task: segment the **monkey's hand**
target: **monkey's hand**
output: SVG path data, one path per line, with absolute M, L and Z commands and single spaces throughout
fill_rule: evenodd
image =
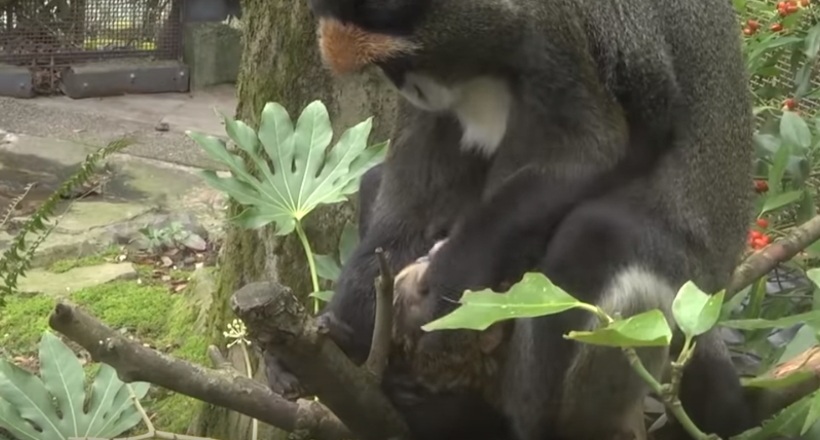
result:
M 287 400 L 295 401 L 299 398 L 304 396 L 305 392 L 298 378 L 294 375 L 273 355 L 266 352 L 264 354 L 268 384 L 271 390 L 275 393 L 280 395 Z
M 502 223 L 493 224 L 485 219 L 478 218 L 465 222 L 464 227 L 456 229 L 448 240 L 439 247 L 430 257 L 430 265 L 422 281 L 422 291 L 426 291 L 435 298 L 458 301 L 466 289 L 477 290 L 488 288 L 498 291 L 506 290 L 521 278 L 525 272 L 532 269 L 545 252 L 547 243 L 543 238 L 524 230 L 517 230 Z

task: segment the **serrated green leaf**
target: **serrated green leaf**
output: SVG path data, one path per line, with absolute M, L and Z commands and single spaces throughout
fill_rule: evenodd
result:
M 64 428 L 56 416 L 56 412 L 51 402 L 51 397 L 40 379 L 28 372 L 4 360 L 0 360 L 0 396 L 9 403 L 21 418 L 32 421 L 42 429 L 41 438 L 65 439 Z
M 808 125 L 798 114 L 792 111 L 785 110 L 780 120 L 780 136 L 789 144 L 801 147 L 805 149 L 810 147 L 812 138 Z
M 448 315 L 429 323 L 421 328 L 425 331 L 449 329 L 463 329 L 484 330 L 496 322 L 510 319 L 535 317 L 554 314 L 585 305 L 554 284 L 541 273 L 527 273 L 520 282 L 510 288 L 508 292 L 501 294 L 488 289 L 476 292 L 470 291 L 465 292 L 460 301 L 461 306 Z
M 322 278 L 328 280 L 335 281 L 340 273 L 340 268 L 333 257 L 329 255 L 322 255 L 316 254 L 314 257 L 317 275 Z
M 669 346 L 672 336 L 672 331 L 663 313 L 659 310 L 651 310 L 622 320 L 618 320 L 605 327 L 591 331 L 570 331 L 566 338 L 590 344 L 617 347 L 636 347 Z
M 714 295 L 709 295 L 700 290 L 691 280 L 680 288 L 673 302 L 672 307 L 673 315 L 678 325 L 685 335 L 692 337 L 702 334 L 708 331 L 713 327 L 719 318 L 725 292 L 722 291 Z
M 228 135 L 241 150 L 254 155 L 258 152 L 259 142 L 256 132 L 250 127 L 242 121 L 234 120 L 222 114 L 221 114 Z
M 767 197 L 761 209 L 761 214 L 769 212 L 786 206 L 799 200 L 802 196 L 802 190 L 796 190 L 775 195 L 771 197 Z
M 820 322 L 820 310 L 816 310 L 810 312 L 781 318 L 773 320 L 761 319 L 733 320 L 722 321 L 718 325 L 745 330 L 753 330 L 773 328 L 786 328 L 801 323 L 805 323 L 816 327 Z
M 210 170 L 200 170 L 196 173 L 212 187 L 229 195 L 241 204 L 259 204 L 265 201 L 254 188 L 246 183 L 234 177 L 228 177 L 222 178 L 218 177 L 214 171 Z
M 264 208 L 270 208 L 270 206 L 256 206 L 248 207 L 238 215 L 230 219 L 241 227 L 247 229 L 255 229 L 260 228 L 272 222 L 276 222 L 277 228 L 274 235 L 281 236 L 288 235 L 295 229 L 296 221 L 293 217 L 282 211 L 273 209 L 269 211 Z
M 84 373 L 74 353 L 51 332 L 44 332 L 39 344 L 40 366 L 41 377 L 47 391 L 54 397 L 63 415 L 63 421 L 67 423 L 69 432 L 82 432 L 88 430 L 80 417 L 83 413 L 83 406 L 85 398 L 84 381 Z
M 318 292 L 314 292 L 308 295 L 309 296 L 320 300 L 325 302 L 329 302 L 330 301 L 332 297 L 334 292 L 332 291 L 320 291 Z
M 277 103 L 267 103 L 262 111 L 258 134 L 242 122 L 225 118 L 226 131 L 254 164 L 262 180 L 248 173 L 240 156 L 231 154 L 221 140 L 194 133 L 188 134 L 202 146 L 210 157 L 228 166 L 234 176 L 230 178 L 221 178 L 212 172 L 199 173 L 209 185 L 227 193 L 248 209 L 234 219 L 244 228 L 259 228 L 272 222 L 276 224 L 276 235 L 290 234 L 298 222 L 319 205 L 344 201 L 351 187 L 355 189 L 362 174 L 384 158 L 385 145 L 367 148 L 367 142 L 372 126 L 372 117 L 345 131 L 335 146 L 327 151 L 333 135 L 327 110 L 320 101 L 314 101 L 305 107 L 294 126 L 286 110 Z M 259 142 L 270 159 L 271 165 L 260 155 Z
M 41 379 L 5 361 L 0 361 L 0 424 L 20 439 L 63 440 L 70 437 L 111 438 L 133 427 L 142 419 L 136 409 L 124 383 L 117 378 L 115 370 L 107 365 L 102 365 L 92 385 L 86 413 L 84 406 L 86 398 L 83 372 L 79 361 L 70 349 L 58 338 L 49 332 L 45 332 L 40 344 Z M 149 383 L 133 383 L 133 388 L 138 399 L 144 397 L 148 390 Z M 31 422 L 42 428 L 41 433 L 32 428 Z

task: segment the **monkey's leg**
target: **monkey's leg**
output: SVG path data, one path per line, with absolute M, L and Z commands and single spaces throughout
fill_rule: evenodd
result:
M 552 316 L 520 321 L 528 325 L 517 325 L 511 357 L 515 358 L 506 374 L 505 385 L 509 390 L 504 406 L 522 440 L 542 439 L 554 434 L 563 440 L 591 440 L 622 435 L 633 410 L 642 403 L 648 388 L 629 365 L 620 349 L 583 344 L 563 339 L 563 335 L 572 330 L 582 330 L 594 327 L 598 320 L 588 312 L 575 310 Z M 612 314 L 618 313 L 623 317 L 657 308 L 667 312 L 679 286 L 689 279 L 685 241 L 677 236 L 637 203 L 608 198 L 585 203 L 570 214 L 557 230 L 540 268 L 552 281 L 582 301 L 599 305 Z M 704 429 L 722 420 L 725 427 L 720 435 L 735 433 L 735 428 L 747 423 L 747 409 L 743 404 L 739 380 L 728 357 L 720 355 L 721 341 L 712 341 L 699 348 L 700 366 L 709 368 L 695 369 L 689 386 L 700 381 L 712 384 L 722 382 L 720 398 L 710 391 L 690 396 L 690 406 L 708 406 L 713 414 L 699 419 Z M 639 354 L 650 372 L 659 377 L 667 359 L 666 349 L 640 349 Z

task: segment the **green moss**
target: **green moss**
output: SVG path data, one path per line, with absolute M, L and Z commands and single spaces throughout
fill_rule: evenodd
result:
M 37 353 L 37 344 L 44 331 L 48 329 L 48 317 L 55 305 L 55 299 L 44 295 L 14 295 L 8 297 L 6 306 L 0 316 L 0 328 L 2 332 L 0 336 L 0 344 L 11 354 Z
M 134 281 L 115 281 L 110 283 L 79 290 L 72 295 L 72 299 L 82 306 L 99 319 L 114 328 L 125 327 L 134 331 L 139 338 L 157 338 L 164 334 L 167 326 L 168 315 L 162 311 L 170 310 L 178 298 L 170 294 L 166 287 L 150 285 L 141 285 Z
M 185 434 L 191 421 L 195 419 L 197 413 L 201 410 L 204 403 L 192 398 L 179 394 L 169 392 L 164 395 L 159 396 L 156 400 L 146 402 L 145 407 L 156 416 L 152 420 L 157 430 Z
M 47 270 L 54 273 L 63 273 L 74 268 L 92 266 L 105 263 L 109 259 L 118 255 L 120 251 L 118 247 L 113 246 L 98 254 L 72 259 L 66 259 L 55 261 L 47 267 Z

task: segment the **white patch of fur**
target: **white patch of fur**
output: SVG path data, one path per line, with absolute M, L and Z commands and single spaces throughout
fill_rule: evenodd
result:
M 646 268 L 639 265 L 630 265 L 616 273 L 605 290 L 599 306 L 609 313 L 615 312 L 638 313 L 646 310 L 659 309 L 671 319 L 671 304 L 674 298 L 676 290 L 665 279 Z M 632 310 L 638 303 L 643 310 Z
M 496 151 L 506 133 L 512 97 L 506 82 L 497 78 L 481 77 L 450 87 L 428 76 L 416 73 L 408 73 L 405 77 L 405 82 L 400 92 L 410 103 L 421 109 L 434 112 L 451 111 L 460 121 L 463 132 L 461 143 L 465 150 L 474 149 L 489 157 Z
M 461 86 L 461 98 L 456 104 L 454 111 L 460 121 L 464 131 L 461 142 L 464 149 L 475 149 L 490 157 L 496 150 L 505 136 L 508 124 L 508 120 L 512 99 L 511 94 L 505 82 L 494 78 L 478 78 Z

